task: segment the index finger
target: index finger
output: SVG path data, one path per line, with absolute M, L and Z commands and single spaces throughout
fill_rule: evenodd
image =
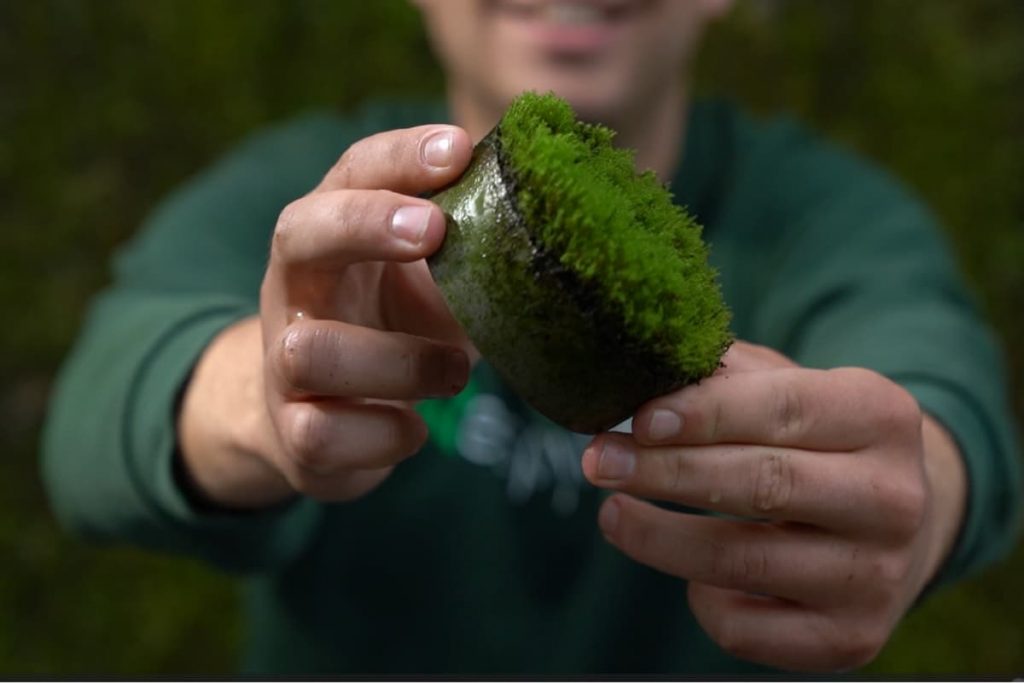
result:
M 316 191 L 328 191 L 342 189 L 388 189 L 402 194 L 413 195 L 440 188 L 454 181 L 467 168 L 472 152 L 472 144 L 467 132 L 456 126 L 434 124 L 379 133 L 356 142 L 346 150 L 320 183 Z
M 859 368 L 820 370 L 801 368 L 777 369 L 712 376 L 698 384 L 649 402 L 638 411 L 633 422 L 634 437 L 642 444 L 706 445 L 711 444 L 757 444 L 830 451 L 854 451 L 875 443 L 879 438 L 910 437 L 915 424 L 920 428 L 920 409 L 909 394 L 877 373 Z

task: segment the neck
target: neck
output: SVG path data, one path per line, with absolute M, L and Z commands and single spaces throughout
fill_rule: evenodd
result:
M 617 146 L 636 150 L 635 160 L 638 171 L 652 170 L 664 182 L 671 182 L 681 158 L 680 152 L 685 133 L 688 92 L 685 84 L 679 83 L 677 87 L 664 89 L 656 98 L 643 100 L 638 107 L 623 110 L 617 117 L 603 122 L 617 132 L 615 140 Z M 455 123 L 467 130 L 473 140 L 481 140 L 500 118 L 504 108 L 491 105 L 483 99 L 453 83 L 449 87 L 449 104 Z

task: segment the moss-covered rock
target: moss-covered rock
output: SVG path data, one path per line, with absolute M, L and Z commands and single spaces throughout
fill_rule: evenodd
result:
M 577 121 L 569 105 L 553 95 L 525 94 L 514 101 L 494 130 L 477 145 L 470 167 L 458 182 L 433 198 L 450 216 L 447 239 L 430 261 L 432 272 L 451 309 L 483 355 L 524 399 L 550 419 L 574 431 L 597 432 L 628 418 L 642 402 L 712 374 L 730 342 L 729 319 L 697 225 L 651 173 L 636 174 L 631 152 L 614 148 L 610 129 Z

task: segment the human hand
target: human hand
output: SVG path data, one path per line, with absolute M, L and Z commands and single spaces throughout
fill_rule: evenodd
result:
M 444 186 L 457 178 L 469 162 L 472 144 L 464 130 L 451 126 L 436 125 L 388 132 L 366 138 L 350 147 L 313 192 L 287 206 L 278 219 L 261 294 L 260 316 L 225 330 L 204 354 L 185 394 L 179 425 L 182 454 L 190 484 L 204 498 L 222 506 L 264 507 L 299 493 L 325 500 L 348 500 L 364 494 L 380 483 L 398 462 L 418 451 L 427 436 L 426 426 L 413 409 L 414 400 L 457 393 L 468 379 L 470 346 L 435 287 L 423 259 L 439 247 L 444 237 L 445 218 L 438 206 L 412 195 Z
M 635 560 L 689 582 L 688 597 L 693 614 L 714 641 L 735 656 L 771 666 L 794 670 L 835 671 L 858 667 L 872 660 L 948 553 L 963 515 L 966 477 L 954 443 L 905 390 L 880 375 L 864 369 L 815 370 L 802 368 L 768 348 L 736 343 L 724 359 L 725 368 L 703 382 L 649 402 L 636 413 L 632 434 L 602 434 L 584 452 L 583 471 L 592 484 L 620 492 L 603 503 L 598 522 L 607 540 Z M 723 513 L 733 518 L 697 516 L 669 511 L 632 496 L 665 501 Z

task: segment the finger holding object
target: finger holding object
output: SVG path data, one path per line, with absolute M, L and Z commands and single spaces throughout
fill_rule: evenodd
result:
M 469 379 L 469 361 L 464 351 L 450 345 L 407 334 L 390 332 L 329 320 L 299 320 L 286 328 L 274 348 L 270 349 L 273 373 L 284 396 L 298 399 L 314 396 L 327 396 L 409 400 L 457 394 Z

